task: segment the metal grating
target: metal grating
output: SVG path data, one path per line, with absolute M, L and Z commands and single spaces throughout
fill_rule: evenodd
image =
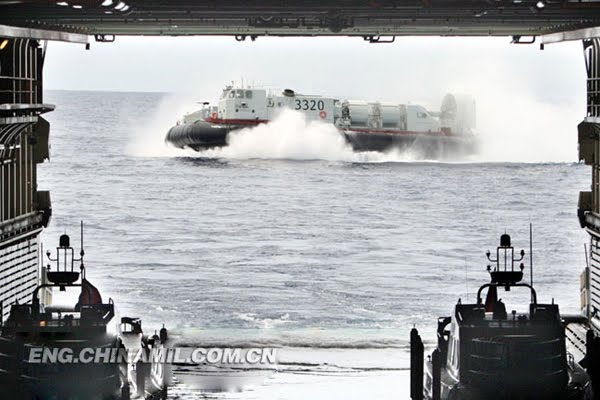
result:
M 38 259 L 39 255 L 38 246 L 38 236 L 36 234 L 11 245 L 0 250 L 0 302 L 2 302 L 2 311 L 0 316 L 4 322 L 8 316 L 11 305 L 17 302 L 23 304 L 30 301 L 32 292 L 39 282 Z
M 593 314 L 600 311 L 600 240 L 597 236 L 592 236 L 591 240 L 590 257 L 590 299 L 591 313 Z

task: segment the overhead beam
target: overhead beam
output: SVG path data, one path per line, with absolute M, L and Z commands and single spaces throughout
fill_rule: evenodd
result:
M 595 27 L 591 28 L 587 28 L 555 33 L 543 35 L 541 37 L 542 43 L 547 44 L 557 43 L 567 41 L 576 41 L 600 37 L 600 27 Z
M 357 0 L 256 0 L 251 2 L 240 0 L 201 1 L 183 0 L 124 0 L 104 6 L 103 0 L 69 0 L 62 2 L 40 0 L 0 1 L 0 24 L 36 29 L 94 35 L 162 35 L 177 36 L 200 35 L 332 36 L 418 35 L 445 36 L 537 36 L 600 26 L 600 1 L 549 0 L 542 2 L 535 0 L 438 0 L 434 1 L 414 0 L 379 0 L 375 1 Z M 564 40 L 551 37 L 547 40 Z M 68 36 L 62 40 L 73 41 Z
M 11 38 L 24 38 L 40 40 L 60 41 L 84 44 L 89 43 L 89 36 L 84 34 L 65 32 L 64 31 L 40 29 L 21 27 L 17 27 L 4 25 L 0 25 L 0 37 Z

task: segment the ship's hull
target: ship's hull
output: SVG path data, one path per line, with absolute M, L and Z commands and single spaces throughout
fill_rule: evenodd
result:
M 483 399 L 494 400 L 580 400 L 591 399 L 588 387 L 571 370 L 569 373 L 570 382 L 566 385 L 555 385 L 549 384 L 545 386 L 536 385 L 541 380 L 540 376 L 533 375 L 528 377 L 531 383 L 530 385 L 523 387 L 518 390 L 514 388 L 498 387 L 492 384 L 482 389 L 478 389 L 470 385 L 459 382 L 451 376 L 447 369 L 443 368 L 441 372 L 440 393 L 440 400 L 481 400 Z M 431 362 L 426 362 L 426 381 L 429 385 L 424 386 L 423 397 L 424 400 L 434 400 L 431 385 L 432 379 L 432 366 Z
M 411 132 L 388 129 L 348 128 L 339 131 L 355 151 L 376 151 L 383 152 L 395 149 L 402 151 L 407 150 L 414 152 L 416 157 L 436 159 L 454 157 L 461 157 L 477 153 L 478 149 L 478 142 L 475 136 L 462 136 L 445 134 L 441 132 Z M 229 132 L 257 124 L 223 124 L 204 121 L 198 121 L 191 124 L 181 124 L 172 127 L 166 135 L 165 141 L 179 148 L 189 148 L 199 151 L 212 148 L 227 146 Z
M 392 150 L 397 150 L 401 152 L 407 151 L 412 153 L 416 158 L 433 159 L 441 159 L 463 157 L 477 153 L 479 145 L 478 140 L 473 136 L 466 137 L 449 135 L 445 135 L 440 133 L 411 132 L 388 130 L 357 130 L 349 129 L 343 131 L 345 138 L 355 151 L 373 151 L 384 152 Z
M 0 336 L 0 387 L 8 388 L 11 400 L 50 399 L 124 400 L 129 399 L 151 399 L 166 398 L 167 389 L 164 365 L 155 363 L 134 365 L 116 358 L 115 349 L 124 350 L 115 336 L 104 335 L 93 339 L 78 337 L 69 339 L 53 340 L 38 339 L 30 337 L 31 342 L 24 342 L 21 337 L 8 337 Z M 43 348 L 47 355 L 39 354 L 32 360 L 31 351 L 35 348 Z M 78 356 L 84 353 L 90 349 L 98 353 L 88 353 L 87 358 L 92 354 L 93 359 L 79 360 Z M 94 358 L 99 354 L 106 358 Z M 57 356 L 53 363 L 52 354 Z M 152 360 L 152 354 L 147 359 Z
M 0 383 L 3 387 L 10 388 L 11 399 L 22 400 L 37 398 L 45 399 L 58 398 L 84 398 L 92 400 L 101 400 L 109 398 L 117 398 L 120 394 L 121 382 L 119 372 L 119 365 L 110 363 L 64 363 L 32 362 L 29 357 L 32 347 L 43 347 L 48 353 L 77 355 L 85 348 L 90 347 L 99 349 L 115 347 L 115 341 L 108 338 L 94 342 L 83 340 L 72 341 L 66 340 L 60 341 L 55 345 L 40 342 L 35 344 L 25 343 L 18 339 L 0 337 L 0 347 L 2 351 L 0 359 Z M 69 352 L 60 353 L 64 349 Z

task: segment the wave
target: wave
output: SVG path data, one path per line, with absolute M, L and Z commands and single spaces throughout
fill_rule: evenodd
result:
M 187 347 L 194 348 L 198 347 L 233 348 L 240 348 L 273 347 L 281 348 L 346 349 L 362 350 L 375 349 L 384 349 L 388 348 L 409 350 L 410 346 L 409 341 L 404 339 L 389 338 L 357 340 L 345 339 L 279 338 L 239 339 L 224 340 L 215 338 L 179 339 L 175 338 L 175 346 L 180 347 Z M 429 343 L 425 340 L 426 347 Z

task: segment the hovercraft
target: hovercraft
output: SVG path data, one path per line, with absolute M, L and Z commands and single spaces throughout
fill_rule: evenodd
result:
M 272 121 L 285 108 L 302 113 L 308 121 L 316 120 L 334 125 L 355 151 L 386 151 L 392 149 L 404 150 L 415 146 L 426 157 L 464 156 L 477 153 L 479 141 L 475 131 L 475 103 L 471 96 L 450 94 L 444 97 L 440 111 L 430 111 L 418 104 L 399 104 L 345 100 L 315 95 L 306 95 L 287 89 L 280 93 L 260 88 L 229 85 L 224 88 L 216 107 L 205 101 L 201 109 L 187 114 L 168 131 L 165 141 L 179 148 L 189 148 L 199 151 L 211 148 L 227 146 L 230 132 Z

